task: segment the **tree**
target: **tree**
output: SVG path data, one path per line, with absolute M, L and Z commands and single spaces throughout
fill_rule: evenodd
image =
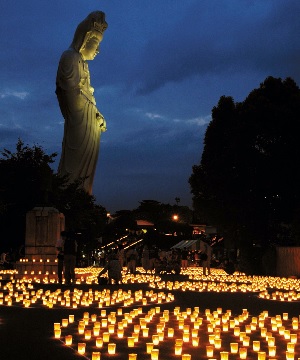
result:
M 290 77 L 284 80 L 268 77 L 257 89 L 253 90 L 243 102 L 237 103 L 230 97 L 221 96 L 217 106 L 212 109 L 212 120 L 206 131 L 204 142 L 204 148 L 200 164 L 193 166 L 192 174 L 189 180 L 193 197 L 195 211 L 207 221 L 217 226 L 223 231 L 227 231 L 230 236 L 237 241 L 239 246 L 250 246 L 255 243 L 263 247 L 273 243 L 290 244 L 299 242 L 299 231 L 296 226 L 300 205 L 300 170 L 298 163 L 300 152 L 300 143 L 298 139 L 300 112 L 300 90 L 294 81 Z
M 41 146 L 35 145 L 33 147 L 25 146 L 20 138 L 16 145 L 16 151 L 12 152 L 6 149 L 1 153 L 0 164 L 0 229 L 3 247 L 15 247 L 23 244 L 25 237 L 25 227 L 26 213 L 36 206 L 52 206 L 56 208 L 65 215 L 66 223 L 66 228 L 82 232 L 84 240 L 91 242 L 104 228 L 106 221 L 106 211 L 102 206 L 95 204 L 95 198 L 84 191 L 80 185 L 80 179 L 76 182 L 69 184 L 66 177 L 60 177 L 52 170 L 50 165 L 55 161 L 56 153 L 47 155 Z

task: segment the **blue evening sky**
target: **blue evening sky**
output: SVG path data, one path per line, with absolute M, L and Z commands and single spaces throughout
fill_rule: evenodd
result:
M 40 144 L 47 153 L 58 152 L 57 163 L 53 166 L 56 171 L 60 155 L 64 124 L 55 94 L 55 80 L 58 63 L 62 52 L 70 46 L 76 26 L 93 10 L 105 11 L 108 24 L 99 55 L 89 63 L 92 83 L 98 107 L 107 120 L 108 131 L 102 135 L 99 158 L 93 191 L 98 203 L 110 211 L 136 208 L 142 200 L 149 199 L 174 204 L 176 196 L 181 199 L 180 205 L 192 206 L 188 179 L 191 174 L 193 165 L 200 163 L 204 135 L 211 116 L 211 111 L 222 95 L 232 96 L 237 101 L 241 101 L 268 76 L 285 78 L 291 76 L 299 85 L 300 75 L 300 0 L 73 0 L 1 0 L 0 43 L 2 55 L 0 59 L 0 149 L 14 149 L 19 136 L 27 145 Z

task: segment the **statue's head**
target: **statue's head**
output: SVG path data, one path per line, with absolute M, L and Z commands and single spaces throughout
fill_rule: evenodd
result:
M 76 51 L 81 53 L 82 57 L 86 60 L 93 60 L 95 56 L 99 53 L 99 45 L 103 38 L 103 34 L 108 26 L 107 22 L 105 20 L 105 14 L 100 11 L 96 11 L 89 14 L 78 26 L 75 32 L 73 40 L 71 47 L 75 49 Z

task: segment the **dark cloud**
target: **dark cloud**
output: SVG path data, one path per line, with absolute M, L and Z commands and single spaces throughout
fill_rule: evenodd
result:
M 76 26 L 88 13 L 97 9 L 105 11 L 109 26 L 104 36 L 100 53 L 90 64 L 91 80 L 98 106 L 107 119 L 108 130 L 101 138 L 100 154 L 94 188 L 96 199 L 111 211 L 138 206 L 139 201 L 150 198 L 165 202 L 173 202 L 176 195 L 182 199 L 182 204 L 192 204 L 188 181 L 192 166 L 200 161 L 204 134 L 211 111 L 222 95 L 231 95 L 237 101 L 241 101 L 269 75 L 280 77 L 290 76 L 300 82 L 299 65 L 299 22 L 300 4 L 298 0 L 222 0 L 216 1 L 200 0 L 112 0 L 100 3 L 95 0 L 50 1 L 44 0 L 16 1 L 1 0 L 0 45 L 3 51 L 0 61 L 0 148 L 14 148 L 19 136 L 27 144 L 38 143 L 50 152 L 60 152 L 63 133 L 63 121 L 55 94 L 55 79 L 59 58 L 71 43 Z
M 139 67 L 140 87 L 140 93 L 146 94 L 159 88 L 170 82 L 179 82 L 186 78 L 196 75 L 218 74 L 220 76 L 226 72 L 246 71 L 271 72 L 277 75 L 300 77 L 298 62 L 300 42 L 299 38 L 294 35 L 300 31 L 300 24 L 297 19 L 300 9 L 300 3 L 296 1 L 279 2 L 267 1 L 262 5 L 258 2 L 248 2 L 232 1 L 230 7 L 226 1 L 218 3 L 218 8 L 214 2 L 202 2 L 202 6 L 194 5 L 193 13 L 183 16 L 182 22 L 170 28 L 164 33 L 153 37 L 144 48 Z

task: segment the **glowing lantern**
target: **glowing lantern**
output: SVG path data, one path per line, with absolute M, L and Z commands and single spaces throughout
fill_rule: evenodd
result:
M 85 353 L 86 344 L 84 343 L 78 343 L 78 352 L 80 355 L 84 355 Z
M 114 343 L 108 343 L 108 354 L 115 354 L 116 348 L 116 344 Z

